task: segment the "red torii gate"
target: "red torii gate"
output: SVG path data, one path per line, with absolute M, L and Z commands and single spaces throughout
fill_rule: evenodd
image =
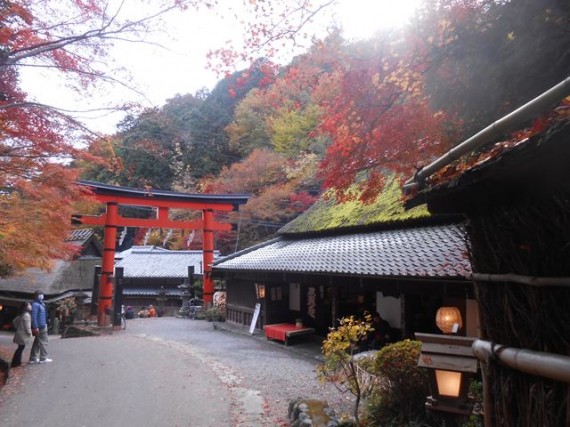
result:
M 112 306 L 113 290 L 113 281 L 117 227 L 134 227 L 203 230 L 203 296 L 205 305 L 211 304 L 213 300 L 214 287 L 211 275 L 212 265 L 214 258 L 214 231 L 228 231 L 232 229 L 231 224 L 214 222 L 213 211 L 233 211 L 239 209 L 239 205 L 245 204 L 250 196 L 242 195 L 192 194 L 150 189 L 149 190 L 109 185 L 91 181 L 77 181 L 78 184 L 90 188 L 96 200 L 106 204 L 106 212 L 100 216 L 82 215 L 73 215 L 73 221 L 77 223 L 104 226 L 104 248 L 101 272 L 98 313 L 98 326 L 105 326 L 106 320 L 106 311 Z M 120 205 L 144 206 L 157 209 L 157 217 L 143 219 L 122 217 L 117 210 Z M 169 212 L 171 208 L 177 209 L 202 210 L 202 219 L 191 221 L 177 221 L 169 219 Z

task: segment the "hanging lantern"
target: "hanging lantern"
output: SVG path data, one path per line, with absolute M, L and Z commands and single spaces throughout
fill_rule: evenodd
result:
M 437 310 L 436 316 L 436 324 L 441 331 L 445 334 L 452 334 L 457 333 L 459 329 L 463 327 L 462 319 L 460 311 L 457 307 L 442 307 Z
M 255 283 L 256 296 L 258 300 L 263 299 L 265 298 L 266 294 L 266 289 L 264 284 L 261 284 Z

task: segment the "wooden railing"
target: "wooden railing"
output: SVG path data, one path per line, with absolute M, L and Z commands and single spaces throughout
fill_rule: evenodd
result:
M 254 309 L 249 307 L 240 306 L 236 305 L 228 304 L 226 308 L 226 321 L 233 323 L 240 326 L 249 327 L 251 323 L 253 317 Z M 262 318 L 260 315 L 256 324 L 256 329 L 263 329 L 263 323 Z

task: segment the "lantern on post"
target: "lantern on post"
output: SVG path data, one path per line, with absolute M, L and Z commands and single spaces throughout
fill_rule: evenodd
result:
M 427 397 L 426 405 L 427 409 L 465 416 L 472 413 L 472 407 L 468 401 L 469 381 L 478 371 L 478 362 L 473 353 L 472 346 L 475 338 L 416 333 L 416 339 L 422 342 L 422 346 L 418 366 L 430 369 L 430 375 L 432 395 Z

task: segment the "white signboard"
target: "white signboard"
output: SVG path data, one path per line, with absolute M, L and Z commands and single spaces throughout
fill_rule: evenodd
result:
M 262 304 L 258 303 L 255 305 L 255 309 L 253 315 L 251 324 L 249 330 L 250 335 L 252 335 L 254 334 L 255 326 L 256 324 L 260 313 L 261 305 Z

